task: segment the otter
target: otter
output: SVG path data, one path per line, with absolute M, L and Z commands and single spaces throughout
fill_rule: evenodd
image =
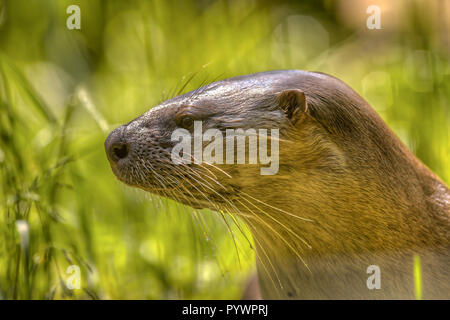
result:
M 421 285 L 420 294 L 425 299 L 450 299 L 450 191 L 396 136 L 366 101 L 342 81 L 325 73 L 294 70 L 264 72 L 217 81 L 164 102 L 132 121 L 114 130 L 105 141 L 106 152 L 114 174 L 124 183 L 196 208 L 208 208 L 237 215 L 249 227 L 254 241 L 260 294 L 263 299 L 413 299 L 418 296 L 417 287 Z M 279 128 L 279 169 L 275 175 L 260 175 L 259 165 L 241 164 L 186 163 L 176 164 L 171 160 L 171 151 L 175 143 L 171 137 L 173 131 L 180 127 L 192 134 L 194 121 L 202 121 L 203 129 L 214 128 L 224 131 L 239 128 Z

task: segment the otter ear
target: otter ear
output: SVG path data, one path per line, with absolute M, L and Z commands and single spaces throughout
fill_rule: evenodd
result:
M 278 93 L 277 98 L 278 107 L 283 110 L 286 115 L 294 124 L 300 119 L 301 119 L 305 112 L 307 112 L 307 104 L 305 94 L 301 90 L 295 89 L 289 89 Z

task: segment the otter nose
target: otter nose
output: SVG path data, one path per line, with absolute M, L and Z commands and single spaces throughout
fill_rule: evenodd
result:
M 107 138 L 105 142 L 105 149 L 107 156 L 110 161 L 116 162 L 127 157 L 129 152 L 129 146 L 126 142 L 123 136 L 122 132 L 124 128 L 123 127 L 119 127 L 112 132 Z

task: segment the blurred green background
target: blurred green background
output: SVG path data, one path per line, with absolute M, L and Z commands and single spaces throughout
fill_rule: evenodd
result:
M 72 1 L 2 0 L 0 4 L 0 299 L 97 299 L 230 299 L 239 298 L 247 277 L 254 269 L 254 255 L 250 245 L 232 219 L 224 221 L 219 214 L 205 210 L 198 212 L 168 200 L 155 197 L 125 186 L 114 178 L 103 150 L 104 139 L 112 129 L 140 115 L 179 88 L 191 75 L 196 75 L 183 91 L 195 89 L 204 82 L 248 73 L 277 69 L 299 69 L 327 72 L 345 81 L 366 99 L 416 155 L 448 184 L 450 177 L 449 37 L 450 1 L 352 1 L 242 1 L 140 1 L 98 0 Z M 381 29 L 370 30 L 366 27 L 367 7 L 373 3 L 381 8 Z M 81 11 L 81 31 L 66 28 L 67 6 L 77 4 Z M 66 271 L 69 265 L 79 265 L 81 273 L 81 290 L 68 290 L 66 281 L 70 275 Z

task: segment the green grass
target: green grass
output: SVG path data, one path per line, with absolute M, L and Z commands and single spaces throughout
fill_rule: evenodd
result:
M 415 294 L 416 300 L 422 300 L 422 278 L 421 263 L 420 256 L 416 255 L 414 257 L 414 278 L 415 290 Z
M 151 196 L 122 184 L 114 178 L 103 150 L 103 142 L 110 130 L 138 116 L 179 88 L 186 78 L 198 73 L 183 91 L 195 89 L 205 81 L 264 70 L 292 68 L 327 72 L 341 78 L 366 98 L 410 148 L 446 182 L 450 181 L 450 133 L 448 49 L 442 41 L 442 31 L 434 26 L 433 12 L 418 1 L 408 7 L 404 29 L 391 32 L 369 33 L 362 27 L 351 27 L 340 19 L 336 1 L 286 1 L 282 4 L 260 1 L 38 1 L 14 0 L 1 2 L 0 37 L 0 298 L 13 299 L 98 299 L 115 299 L 238 298 L 247 276 L 254 268 L 254 255 L 246 239 L 230 218 L 227 222 L 233 230 L 234 240 L 220 214 L 208 211 L 196 212 L 172 201 Z M 70 31 L 65 28 L 65 8 L 74 3 L 81 5 L 82 31 Z M 81 290 L 66 290 L 67 267 L 73 264 L 81 268 Z
M 82 101 L 72 99 L 66 104 L 60 118 L 56 118 L 20 72 L 4 57 L 1 65 L 3 88 L 5 95 L 1 116 L 2 184 L 1 247 L 1 296 L 7 298 L 165 298 L 206 298 L 212 295 L 225 298 L 238 297 L 238 288 L 253 259 L 248 244 L 238 238 L 240 251 L 246 257 L 239 259 L 226 226 L 216 212 L 195 212 L 171 201 L 146 196 L 141 192 L 129 189 L 114 179 L 104 155 L 102 145 L 105 134 L 101 129 L 102 119 L 92 106 L 81 105 L 93 103 L 86 98 Z M 74 116 L 76 111 L 87 114 L 97 121 L 98 127 L 93 123 L 89 131 L 80 136 L 80 140 L 92 139 L 91 145 L 75 146 Z M 83 290 L 70 291 L 65 288 L 66 268 L 73 263 L 81 267 Z M 18 107 L 22 102 L 28 107 L 26 112 Z M 233 226 L 233 233 L 238 234 L 238 228 Z

